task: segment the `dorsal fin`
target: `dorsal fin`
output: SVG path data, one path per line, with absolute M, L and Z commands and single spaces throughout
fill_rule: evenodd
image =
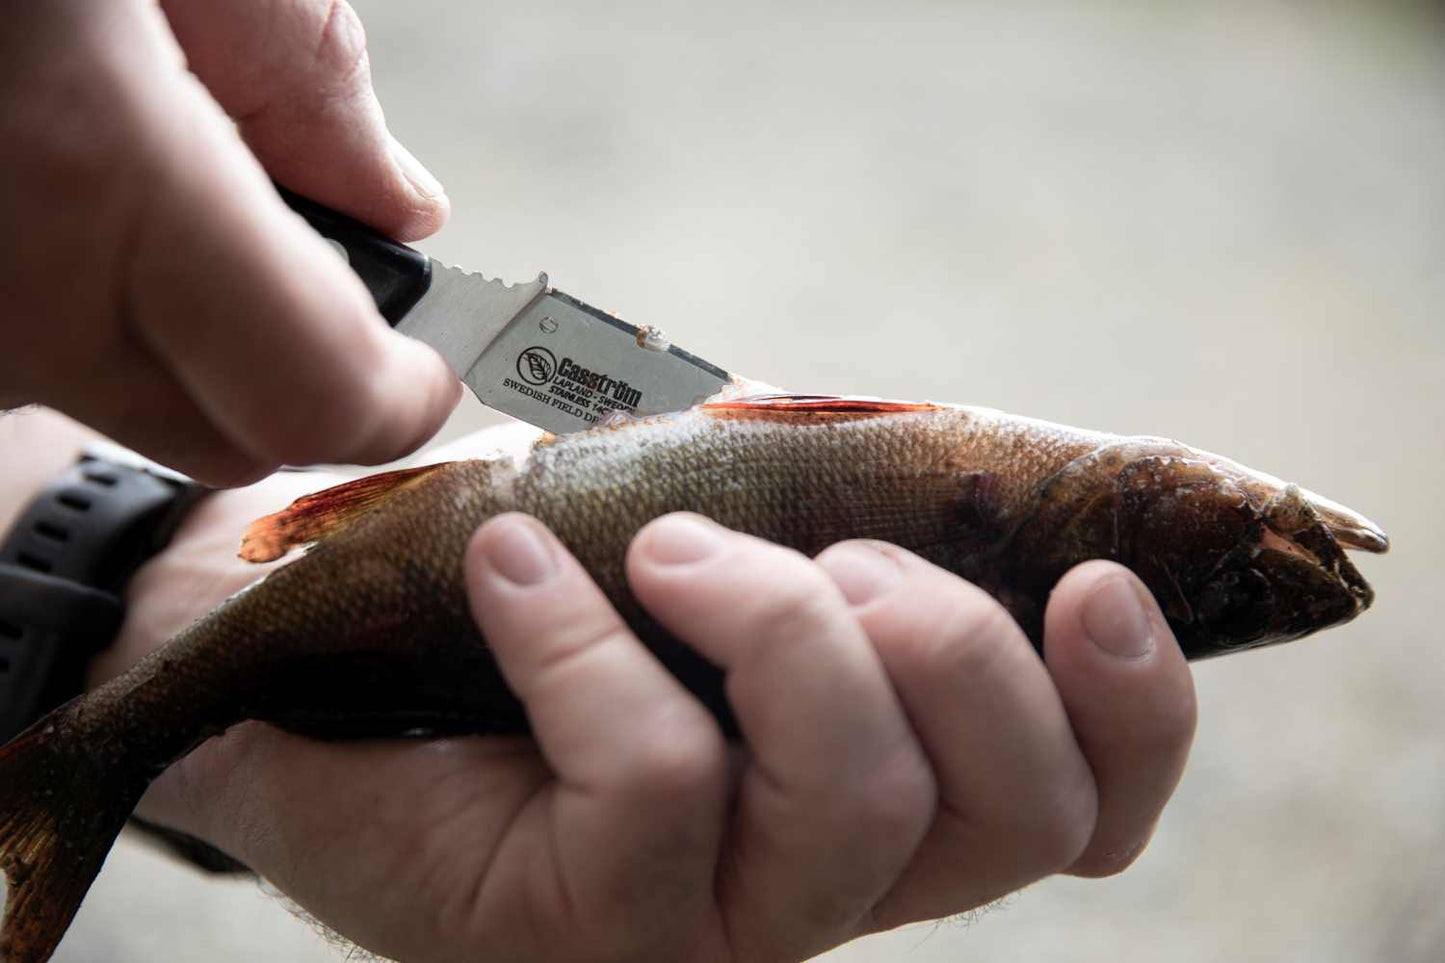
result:
M 312 542 L 348 524 L 397 493 L 411 488 L 433 473 L 457 463 L 445 462 L 437 464 L 381 473 L 346 482 L 297 499 L 281 511 L 261 518 L 251 524 L 243 536 L 239 552 L 239 557 L 252 562 L 267 562 L 281 557 L 294 546 Z
M 913 402 L 895 401 L 875 398 L 800 394 L 766 394 L 706 403 L 701 406 L 702 411 L 718 415 L 747 414 L 758 416 L 801 414 L 841 415 L 857 417 L 867 417 L 903 413 L 940 410 L 941 406 L 930 402 Z

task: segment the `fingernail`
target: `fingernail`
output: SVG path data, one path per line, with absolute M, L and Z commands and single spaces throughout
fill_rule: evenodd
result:
M 853 543 L 836 547 L 823 555 L 818 561 L 839 587 L 847 601 L 855 607 L 864 605 L 888 591 L 902 579 L 902 569 L 893 557 L 869 544 Z
M 681 515 L 663 519 L 653 524 L 649 530 L 643 546 L 645 554 L 651 561 L 665 565 L 676 565 L 698 562 L 715 553 L 724 543 L 719 530 L 709 522 L 693 516 Z
M 445 195 L 445 190 L 439 181 L 415 156 L 393 137 L 390 146 L 392 158 L 416 191 L 428 199 L 436 199 Z
M 1094 644 L 1111 655 L 1122 658 L 1139 658 L 1149 653 L 1154 645 L 1152 625 L 1147 615 L 1140 592 L 1130 580 L 1120 575 L 1104 578 L 1091 590 L 1083 608 L 1082 621 L 1085 632 Z
M 554 556 L 538 523 L 525 518 L 517 517 L 496 521 L 485 542 L 485 556 L 490 567 L 505 580 L 522 587 L 537 585 L 547 580 L 556 570 Z

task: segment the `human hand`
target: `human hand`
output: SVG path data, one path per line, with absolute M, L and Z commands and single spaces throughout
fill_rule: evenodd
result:
M 333 251 L 280 202 L 266 175 L 404 240 L 430 234 L 446 219 L 447 202 L 440 186 L 387 132 L 371 83 L 360 24 L 346 3 L 326 0 L 121 0 L 111 3 L 57 0 L 14 8 L 0 42 L 0 141 L 6 144 L 7 177 L 0 181 L 0 289 L 5 292 L 0 361 L 0 408 L 37 401 L 59 409 L 129 446 L 211 484 L 234 484 L 262 476 L 282 462 L 380 462 L 400 456 L 432 435 L 458 398 L 459 383 L 432 349 L 394 333 L 381 321 L 365 289 Z
M 816 562 L 688 516 L 666 518 L 646 528 L 633 545 L 628 572 L 637 596 L 665 625 L 724 668 L 745 743 L 729 748 L 712 718 L 633 638 L 573 559 L 531 519 L 506 515 L 481 527 L 468 556 L 473 608 L 510 682 L 527 706 L 537 740 L 489 738 L 341 744 L 315 742 L 254 723 L 240 726 L 168 770 L 143 803 L 143 815 L 211 841 L 254 867 L 322 920 L 374 951 L 410 961 L 496 959 L 799 960 L 868 932 L 969 909 L 1057 871 L 1100 876 L 1125 868 L 1140 852 L 1181 770 L 1195 720 L 1191 677 L 1160 614 L 1131 575 L 1110 563 L 1089 563 L 1066 576 L 1050 603 L 1043 662 L 1001 608 L 977 589 L 896 548 L 854 542 L 829 549 Z M 260 498 L 241 510 L 248 515 L 293 495 L 256 488 L 213 499 L 215 515 L 180 533 L 175 571 L 158 558 L 132 585 L 132 615 L 116 659 L 133 658 L 194 614 L 175 607 L 207 606 L 238 583 L 206 574 L 166 604 L 171 574 L 204 572 L 206 532 L 227 528 L 225 499 Z

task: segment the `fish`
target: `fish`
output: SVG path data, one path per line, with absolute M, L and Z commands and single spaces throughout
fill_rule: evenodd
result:
M 0 750 L 0 862 L 8 887 L 0 950 L 4 963 L 42 963 L 58 944 L 128 816 L 153 778 L 201 744 L 243 720 L 259 719 L 305 735 L 328 739 L 526 733 L 526 712 L 507 688 L 468 610 L 462 568 L 466 544 L 481 522 L 504 511 L 529 512 L 556 533 L 651 651 L 736 735 L 719 671 L 655 622 L 631 595 L 624 574 L 625 549 L 644 523 L 675 510 L 705 513 L 723 525 L 814 555 L 840 539 L 871 538 L 895 543 L 984 588 L 1008 610 L 1035 645 L 1041 645 L 1048 594 L 1066 571 L 1087 559 L 1111 559 L 1130 567 L 1154 594 L 1185 655 L 1194 660 L 1292 640 L 1348 621 L 1372 605 L 1374 594 L 1345 551 L 1386 552 L 1389 537 L 1367 517 L 1291 483 L 1172 440 L 1080 430 L 979 407 L 826 396 L 773 394 L 719 399 L 673 414 L 610 421 L 583 433 L 541 439 L 527 454 L 456 461 L 372 475 L 307 496 L 249 526 L 239 552 L 252 561 L 273 560 L 304 544 L 311 548 L 218 606 L 128 671 L 50 713 Z

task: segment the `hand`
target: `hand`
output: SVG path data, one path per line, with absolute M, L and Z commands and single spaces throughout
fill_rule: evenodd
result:
M 6 292 L 0 324 L 0 408 L 38 401 L 50 405 L 151 456 L 211 484 L 232 484 L 262 476 L 282 462 L 384 462 L 416 447 L 434 432 L 458 397 L 458 382 L 435 352 L 386 328 L 363 287 L 334 252 L 280 202 L 266 175 L 403 239 L 424 236 L 440 226 L 448 210 L 441 186 L 389 136 L 371 86 L 361 27 L 346 3 L 323 0 L 56 1 L 15 7 L 0 42 L 0 141 L 6 145 L 7 176 L 0 180 L 0 290 Z
M 474 611 L 535 727 L 536 741 L 482 737 L 418 743 L 321 744 L 254 723 L 237 727 L 166 772 L 144 800 L 142 814 L 211 841 L 254 867 L 322 920 L 371 949 L 412 962 L 474 959 L 796 961 L 868 932 L 970 909 L 1057 871 L 1092 876 L 1119 872 L 1139 854 L 1180 774 L 1195 721 L 1191 676 L 1158 610 L 1131 574 L 1109 563 L 1087 563 L 1064 578 L 1048 608 L 1046 660 L 1040 661 L 1004 610 L 974 587 L 899 549 L 865 542 L 834 546 L 815 562 L 692 516 L 671 516 L 647 527 L 632 546 L 628 573 L 637 595 L 663 623 L 722 667 L 746 743 L 730 749 L 710 716 L 632 637 L 576 562 L 533 520 L 507 515 L 483 525 L 470 548 L 467 571 Z M 133 584 L 131 617 L 111 669 L 119 669 L 251 576 L 228 561 L 241 521 L 293 494 L 263 490 L 222 493 Z

